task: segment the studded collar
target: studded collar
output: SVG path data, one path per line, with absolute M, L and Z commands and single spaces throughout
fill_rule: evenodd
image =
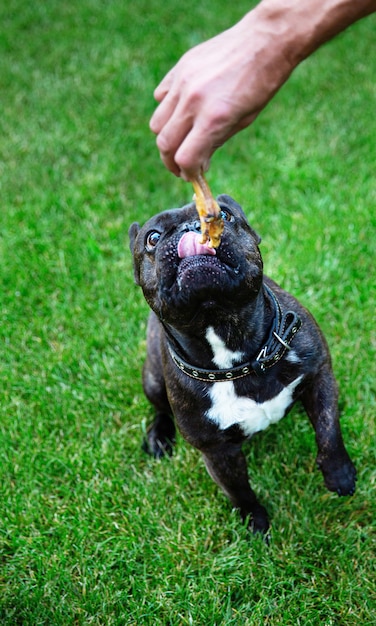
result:
M 291 349 L 290 344 L 296 334 L 299 330 L 302 324 L 300 317 L 293 311 L 289 310 L 285 312 L 282 311 L 279 301 L 271 288 L 264 284 L 263 287 L 270 299 L 274 308 L 274 315 L 272 324 L 267 341 L 262 347 L 254 358 L 240 365 L 227 369 L 207 369 L 195 367 L 184 360 L 178 353 L 168 337 L 168 348 L 172 359 L 175 364 L 180 370 L 191 378 L 205 382 L 222 382 L 235 380 L 247 376 L 251 374 L 262 375 L 265 371 L 273 366 L 282 358 L 286 351 Z

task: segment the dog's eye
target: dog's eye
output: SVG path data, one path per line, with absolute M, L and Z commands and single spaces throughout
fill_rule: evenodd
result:
M 156 246 L 161 236 L 161 234 L 157 231 L 152 231 L 147 235 L 146 242 L 146 247 L 147 251 L 149 251 L 153 250 Z
M 235 219 L 231 212 L 226 208 L 221 207 L 221 217 L 222 217 L 224 221 L 230 222 L 234 222 L 235 220 Z

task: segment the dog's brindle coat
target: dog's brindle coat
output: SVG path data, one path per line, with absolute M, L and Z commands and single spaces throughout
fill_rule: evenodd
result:
M 148 452 L 158 458 L 171 451 L 175 438 L 174 416 L 182 436 L 201 452 L 209 473 L 254 530 L 266 532 L 268 525 L 267 513 L 250 487 L 242 444 L 246 439 L 284 416 L 296 400 L 300 399 L 315 429 L 318 452 L 317 461 L 328 489 L 341 495 L 354 494 L 356 472 L 342 441 L 337 405 L 338 395 L 327 344 L 318 326 L 308 311 L 295 299 L 262 274 L 263 265 L 258 246 L 260 239 L 248 224 L 240 206 L 228 196 L 217 197 L 226 222 L 221 243 L 215 254 L 197 252 L 178 254 L 178 244 L 184 233 L 200 231 L 194 203 L 178 209 L 169 210 L 153 217 L 141 229 L 137 223 L 130 227 L 131 248 L 134 258 L 135 282 L 140 285 L 151 310 L 148 327 L 148 350 L 143 372 L 143 384 L 146 395 L 156 410 L 155 420 L 148 430 L 146 446 Z

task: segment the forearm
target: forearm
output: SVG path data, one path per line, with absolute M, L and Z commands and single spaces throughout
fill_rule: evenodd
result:
M 255 20 L 273 33 L 278 39 L 279 45 L 284 46 L 283 54 L 288 62 L 294 67 L 311 54 L 324 43 L 334 37 L 356 21 L 376 11 L 376 0 L 262 0 L 254 9 L 243 18 L 245 27 L 252 29 Z

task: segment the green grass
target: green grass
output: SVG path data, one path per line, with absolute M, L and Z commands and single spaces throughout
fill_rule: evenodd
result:
M 298 407 L 284 421 L 258 437 L 247 447 L 252 482 L 271 515 L 272 535 L 270 546 L 248 535 L 229 504 L 205 472 L 198 453 L 180 439 L 174 457 L 157 463 L 145 456 L 139 446 L 152 412 L 141 391 L 140 372 L 145 350 L 146 305 L 133 282 L 127 231 L 132 220 L 144 221 L 159 210 L 187 202 L 193 191 L 162 168 L 147 122 L 154 108 L 153 87 L 186 48 L 229 26 L 248 9 L 248 2 L 190 2 L 189 8 L 171 0 L 139 2 L 88 0 L 32 2 L 8 0 L 0 10 L 1 89 L 0 144 L 1 417 L 0 424 L 0 622 L 6 626 L 73 625 L 318 625 L 374 625 L 376 608 L 375 545 L 375 285 L 374 272 L 376 195 L 374 170 L 376 162 L 374 16 L 358 24 L 304 63 L 252 127 L 231 140 L 213 159 L 209 178 L 213 191 L 231 193 L 243 206 L 261 237 L 266 271 L 310 307 L 327 335 L 340 385 L 343 434 L 359 471 L 358 489 L 355 497 L 343 500 L 327 492 L 315 464 L 314 436 L 306 418 Z

